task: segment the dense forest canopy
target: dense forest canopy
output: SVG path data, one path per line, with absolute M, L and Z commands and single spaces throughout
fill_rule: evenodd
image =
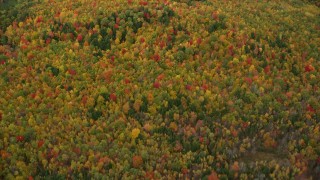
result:
M 255 179 L 277 179 L 308 178 L 319 179 L 320 167 L 320 17 L 319 2 L 314 0 L 160 0 L 78 0 L 6 0 L 0 2 L 0 179 L 120 179 Z

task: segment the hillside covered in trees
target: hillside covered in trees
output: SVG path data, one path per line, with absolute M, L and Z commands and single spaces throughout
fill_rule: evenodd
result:
M 124 0 L 26 0 L 0 1 L 0 179 L 197 179 L 316 179 L 320 178 L 320 11 L 318 0 L 289 0 Z

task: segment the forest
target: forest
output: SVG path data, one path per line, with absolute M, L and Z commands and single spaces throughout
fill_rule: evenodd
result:
M 206 179 L 210 180 L 247 179 L 320 179 L 320 3 L 316 0 L 118 0 L 2 0 L 0 4 L 0 179 Z

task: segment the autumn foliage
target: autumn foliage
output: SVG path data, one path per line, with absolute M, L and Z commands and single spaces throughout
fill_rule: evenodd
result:
M 1 12 L 0 55 L 0 179 L 188 179 L 292 179 L 304 176 L 318 178 L 320 171 L 320 100 L 319 7 L 301 0 L 288 1 L 184 0 L 78 0 L 46 0 L 42 1 L 27 1 Z

